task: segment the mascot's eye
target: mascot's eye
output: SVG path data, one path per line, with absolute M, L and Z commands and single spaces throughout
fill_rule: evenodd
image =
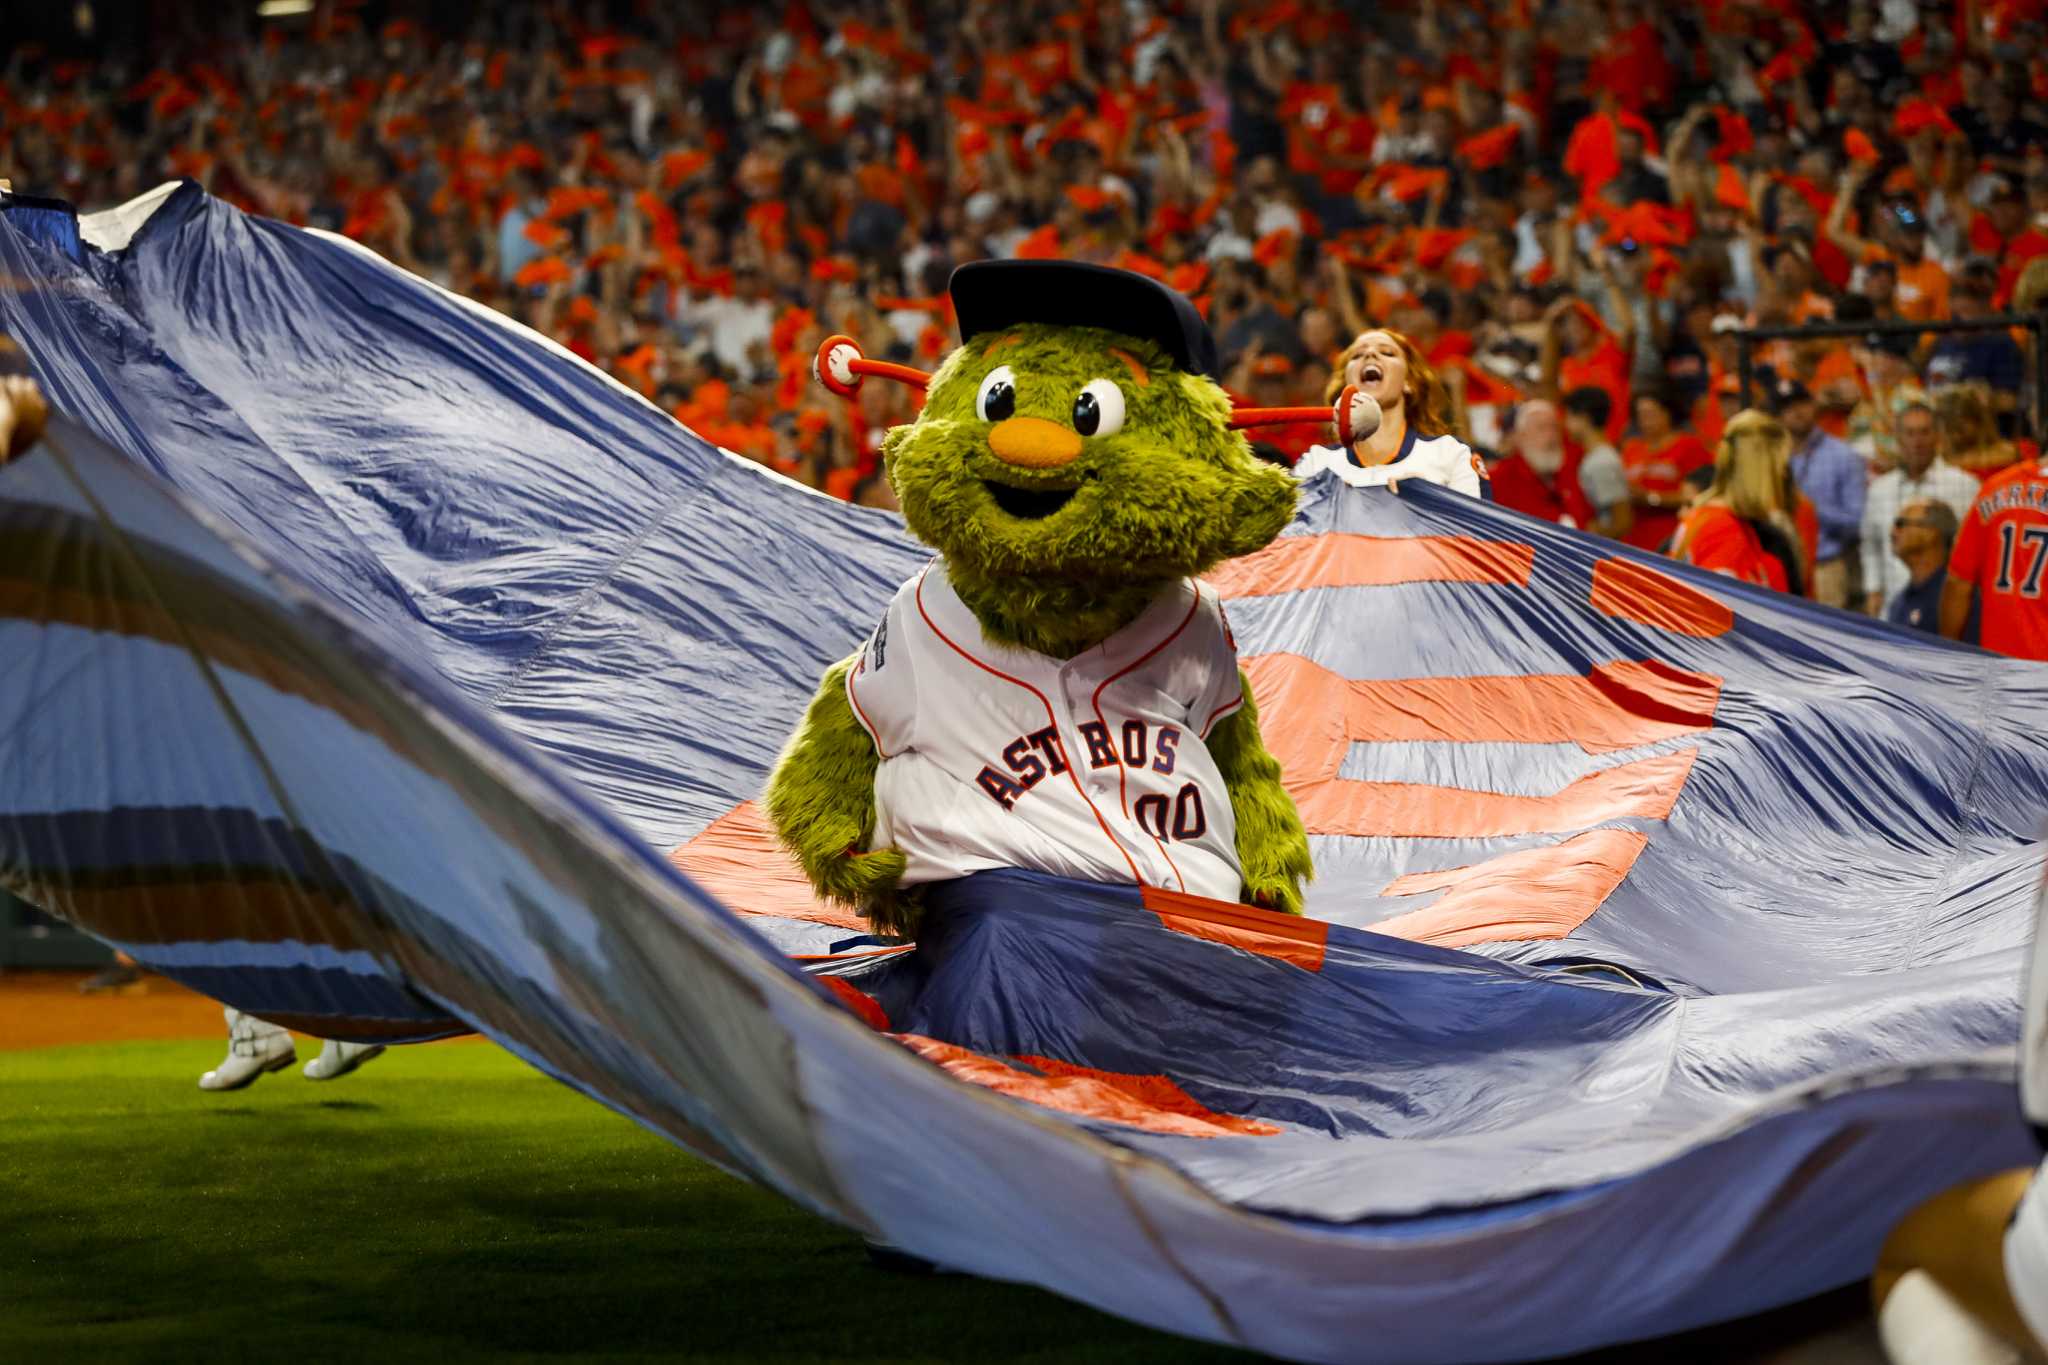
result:
M 1098 378 L 1086 385 L 1075 401 L 1073 412 L 1074 429 L 1084 436 L 1109 435 L 1121 430 L 1125 416 L 1125 401 L 1120 389 L 1113 381 Z
M 1016 401 L 1015 376 L 1009 366 L 999 366 L 982 380 L 976 402 L 976 414 L 983 420 L 993 422 L 1003 421 L 1013 415 Z

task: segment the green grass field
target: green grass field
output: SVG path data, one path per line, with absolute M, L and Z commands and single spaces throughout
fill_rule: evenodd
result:
M 451 1361 L 569 1354 L 762 1360 L 1188 1361 L 1249 1358 L 1139 1328 L 1033 1289 L 954 1276 L 910 1277 L 871 1267 L 858 1238 L 712 1168 L 483 1043 L 396 1050 L 348 1079 L 317 1085 L 285 1070 L 229 1096 L 200 1093 L 194 1082 L 222 1053 L 217 1042 L 164 1042 L 0 1052 L 0 1361 L 169 1359 Z
M 1036 1290 L 961 1277 L 898 1275 L 870 1266 L 858 1238 L 715 1170 L 482 1042 L 399 1049 L 342 1081 L 315 1085 L 286 1070 L 233 1095 L 205 1095 L 193 1083 L 222 1054 L 219 1042 L 149 1042 L 0 1052 L 0 1363 L 103 1360 L 434 1361 L 565 1357 L 799 1361 L 1223 1361 L 1252 1357 L 1152 1332 Z M 1777 1365 L 1878 1361 L 1860 1288 L 1737 1324 L 1582 1357 L 1583 1362 L 1770 1361 Z

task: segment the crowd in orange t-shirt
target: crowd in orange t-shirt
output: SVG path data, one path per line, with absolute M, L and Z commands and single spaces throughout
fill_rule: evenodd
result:
M 821 395 L 805 378 L 817 340 L 843 330 L 875 356 L 929 366 L 954 340 L 943 284 L 954 264 L 986 256 L 1061 256 L 1118 265 L 1159 277 L 1197 300 L 1221 340 L 1231 390 L 1262 402 L 1318 402 L 1333 357 L 1368 323 L 1406 332 L 1443 376 L 1460 429 L 1486 455 L 1509 452 L 1515 405 L 1592 386 L 1609 396 L 1607 436 L 1639 481 L 1636 541 L 1668 525 L 1672 477 L 1694 471 L 1739 406 L 1733 327 L 1802 321 L 1968 317 L 2034 302 L 2048 268 L 2048 48 L 2040 0 L 1822 6 L 1779 0 L 1451 0 L 1365 9 L 1333 0 L 1043 0 L 668 6 L 614 1 L 489 6 L 448 29 L 447 6 L 321 0 L 295 19 L 146 6 L 148 31 L 16 49 L 0 89 L 0 169 L 22 188 L 101 208 L 179 174 L 260 213 L 337 230 L 553 336 L 719 443 L 842 496 L 887 503 L 878 439 L 913 400 L 871 384 L 853 406 Z M 2030 455 L 2022 343 L 1992 333 L 1903 344 L 1775 343 L 1759 352 L 1769 381 L 1796 380 L 1820 399 L 1819 429 L 1887 467 L 1901 395 L 1981 384 L 1992 425 L 1946 453 L 1982 476 Z M 1853 533 L 1832 496 L 1813 495 L 1823 559 Z M 1677 420 L 1655 436 L 1637 428 L 1642 393 Z M 1285 455 L 1323 435 L 1307 427 L 1269 434 Z

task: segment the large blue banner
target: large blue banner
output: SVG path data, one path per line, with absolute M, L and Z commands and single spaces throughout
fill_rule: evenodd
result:
M 1287 537 L 1214 575 L 1314 844 L 1319 875 L 1301 921 L 1149 889 L 991 872 L 947 888 L 937 929 L 914 951 L 876 942 L 845 911 L 818 904 L 775 852 L 753 803 L 824 666 L 849 652 L 925 554 L 890 516 L 823 498 L 708 444 L 550 343 L 337 239 L 247 217 L 185 185 L 80 222 L 0 212 L 0 327 L 22 341 L 63 420 L 0 484 L 0 878 L 156 967 L 242 1008 L 326 1035 L 416 1039 L 471 1027 L 684 1145 L 854 1227 L 971 1271 L 1033 1281 L 1148 1323 L 1304 1359 L 1482 1360 L 1560 1353 L 1754 1311 L 1866 1274 L 1887 1227 L 1919 1197 L 2031 1155 L 2014 1085 L 2020 973 L 2048 788 L 2048 672 L 1765 593 L 1435 490 L 1309 486 Z

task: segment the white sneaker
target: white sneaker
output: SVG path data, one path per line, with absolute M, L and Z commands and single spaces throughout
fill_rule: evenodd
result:
M 336 1079 L 347 1074 L 385 1052 L 385 1046 L 381 1044 L 365 1044 L 326 1040 L 320 1055 L 303 1067 L 303 1075 L 310 1080 L 320 1081 Z
M 288 1030 L 228 1007 L 224 1012 L 230 1033 L 229 1053 L 220 1066 L 203 1074 L 198 1083 L 201 1089 L 211 1091 L 230 1091 L 245 1087 L 267 1072 L 282 1069 L 297 1060 L 295 1048 Z

